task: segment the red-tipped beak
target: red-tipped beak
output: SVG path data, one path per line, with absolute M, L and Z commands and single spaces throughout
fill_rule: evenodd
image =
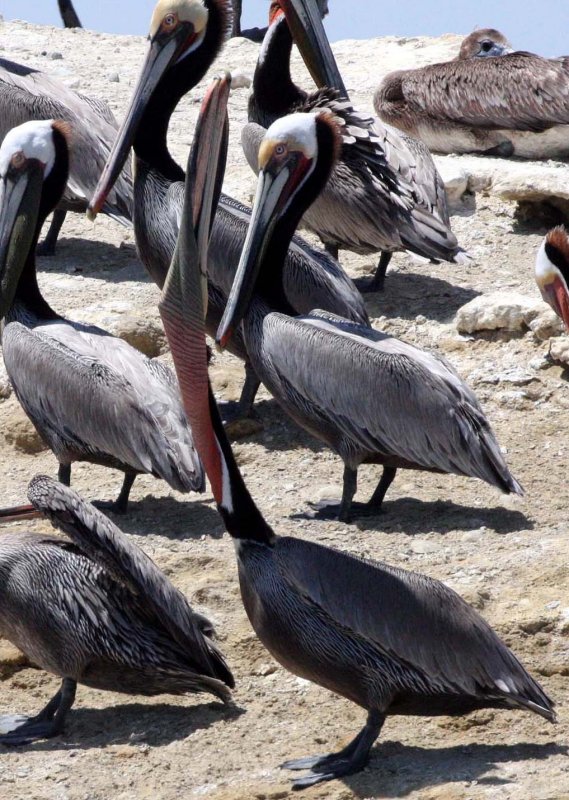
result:
M 0 509 L 0 524 L 28 519 L 40 518 L 42 514 L 34 508 L 32 504 L 20 505 L 22 506 L 9 507 L 4 509 Z
M 563 322 L 567 331 L 569 332 L 569 295 L 565 285 L 561 278 L 556 277 L 553 281 L 545 286 L 545 292 L 550 303 Z

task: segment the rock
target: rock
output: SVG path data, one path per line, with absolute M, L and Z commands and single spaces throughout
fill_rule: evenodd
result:
M 550 341 L 550 348 L 549 355 L 552 361 L 567 367 L 569 364 L 569 337 L 564 336 L 562 337 L 555 338 Z
M 0 400 L 4 400 L 9 398 L 12 393 L 12 387 L 5 369 L 4 364 L 2 360 L 0 360 Z
M 52 52 L 51 52 L 49 56 L 51 60 L 62 60 L 63 56 L 61 52 L 56 51 Z
M 125 341 L 152 359 L 168 350 L 167 340 L 161 324 L 158 320 L 150 318 L 133 317 L 128 315 L 121 315 L 115 322 L 109 332 Z
M 248 73 L 241 70 L 235 70 L 231 72 L 231 89 L 249 88 L 252 83 L 252 76 Z
M 463 199 L 468 190 L 468 175 L 457 159 L 451 156 L 441 157 L 437 159 L 437 168 L 443 180 L 447 196 L 447 200 L 450 212 L 459 211 L 463 209 Z
M 17 672 L 30 666 L 30 663 L 26 656 L 20 651 L 10 642 L 4 639 L 0 639 L 0 680 L 4 681 L 9 678 Z
M 564 327 L 561 320 L 549 306 L 545 305 L 543 311 L 536 316 L 529 324 L 529 328 L 539 341 L 544 341 L 552 337 L 563 333 Z
M 17 401 L 14 400 L 13 407 L 6 410 L 6 414 L 2 419 L 2 430 L 6 442 L 18 450 L 27 454 L 36 454 L 49 449 L 37 432 L 35 428 Z
M 107 77 L 109 82 L 113 82 L 118 83 L 120 82 L 120 77 L 118 73 L 119 72 L 110 72 Z
M 428 554 L 433 553 L 440 549 L 440 546 L 434 542 L 427 540 L 414 540 L 411 544 L 411 549 L 413 553 L 420 554 Z
M 225 424 L 225 430 L 230 440 L 235 441 L 255 434 L 263 430 L 263 425 L 261 420 L 247 417 L 245 418 L 241 418 L 230 421 Z
M 531 322 L 548 308 L 542 300 L 513 292 L 498 291 L 479 296 L 470 301 L 458 310 L 455 317 L 455 323 L 459 333 L 473 333 L 479 331 L 504 330 L 515 332 L 521 332 L 528 328 Z

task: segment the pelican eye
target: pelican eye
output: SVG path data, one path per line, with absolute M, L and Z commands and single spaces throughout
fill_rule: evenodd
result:
M 168 13 L 163 19 L 163 27 L 168 29 L 172 29 L 177 23 L 177 16 L 173 13 Z
M 11 161 L 11 166 L 16 169 L 21 169 L 24 165 L 26 161 L 26 157 L 24 155 L 22 151 L 18 151 L 12 156 Z
M 280 156 L 286 155 L 285 154 L 287 149 L 285 145 L 281 143 L 280 143 L 275 146 L 274 151 L 275 155 Z
M 490 41 L 486 40 L 487 41 L 482 42 L 481 48 L 483 52 L 488 52 L 490 51 L 492 47 L 492 43 Z

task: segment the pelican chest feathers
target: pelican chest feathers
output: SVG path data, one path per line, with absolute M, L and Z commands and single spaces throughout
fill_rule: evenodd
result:
M 71 322 L 58 315 L 41 295 L 37 282 L 34 251 L 43 221 L 58 202 L 66 184 L 68 172 L 68 125 L 58 121 L 33 121 L 10 131 L 0 149 L 0 318 L 4 319 L 2 350 L 7 371 L 21 405 L 60 463 L 60 479 L 69 484 L 72 461 L 86 461 L 119 469 L 125 473 L 123 488 L 114 507 L 118 511 L 126 510 L 130 489 L 137 473 L 149 473 L 162 478 L 179 491 L 204 491 L 204 474 L 181 403 L 175 377 L 164 365 L 149 359 L 133 347 L 96 327 Z
M 212 639 L 213 626 L 206 617 L 193 611 L 186 599 L 170 582 L 157 566 L 96 508 L 82 500 L 78 494 L 44 475 L 35 477 L 29 485 L 28 496 L 34 507 L 65 533 L 67 538 L 10 531 L 0 534 L 0 635 L 11 641 L 38 666 L 62 678 L 62 687 L 39 714 L 23 722 L 15 729 L 0 736 L 0 744 L 16 745 L 60 734 L 67 714 L 74 701 L 77 683 L 107 691 L 145 695 L 210 692 L 227 703 L 234 680 L 224 658 Z
M 192 183 L 189 179 L 178 245 L 160 303 L 160 309 L 180 383 L 184 403 L 220 514 L 235 543 L 242 599 L 253 629 L 273 656 L 288 670 L 349 699 L 368 711 L 367 723 L 353 741 L 338 753 L 289 761 L 282 767 L 309 772 L 292 783 L 297 789 L 359 771 L 368 762 L 370 751 L 387 716 L 401 714 L 421 715 L 460 714 L 482 707 L 506 707 L 531 710 L 549 720 L 555 719 L 552 701 L 478 613 L 441 582 L 379 562 L 365 560 L 297 538 L 278 536 L 262 515 L 244 483 L 220 419 L 208 379 L 203 306 L 203 265 L 209 220 L 207 214 L 195 214 L 195 204 L 189 199 Z M 286 138 L 282 126 L 269 132 L 274 145 L 262 149 L 262 171 L 246 249 L 265 249 L 256 221 L 260 218 L 275 231 L 279 215 L 295 205 L 294 187 L 308 195 L 306 172 L 324 179 L 331 168 L 310 160 L 310 154 L 322 149 L 324 141 L 333 148 L 336 135 L 332 127 L 314 142 L 314 127 L 329 124 L 312 116 L 308 123 L 295 119 Z M 210 137 L 203 136 L 193 145 L 201 150 Z M 206 174 L 205 180 L 215 185 L 218 176 Z
M 242 320 L 245 341 L 254 369 L 274 397 L 298 424 L 335 450 L 345 462 L 342 503 L 335 511 L 343 521 L 349 520 L 357 484 L 357 471 L 360 463 L 378 463 L 384 466 L 383 476 L 364 512 L 378 512 L 398 468 L 419 469 L 477 477 L 506 492 L 522 493 L 522 488 L 509 472 L 494 435 L 474 394 L 445 360 L 396 339 L 319 309 L 306 316 L 295 317 L 282 293 L 282 263 L 290 238 L 302 215 L 324 187 L 340 148 L 342 134 L 335 118 L 329 111 L 284 116 L 269 128 L 259 150 L 259 179 L 250 228 L 228 303 L 217 337 L 223 347 Z
M 569 234 L 563 226 L 559 226 L 548 232 L 537 254 L 535 269 L 535 278 L 543 298 L 560 318 L 569 333 Z

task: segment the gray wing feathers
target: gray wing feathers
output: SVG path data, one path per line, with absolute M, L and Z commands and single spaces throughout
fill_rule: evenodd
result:
M 538 707 L 552 717 L 551 701 L 479 614 L 444 584 L 421 574 L 401 570 L 379 562 L 368 561 L 305 541 L 292 538 L 278 538 L 275 550 L 280 569 L 287 582 L 309 602 L 319 606 L 339 628 L 346 628 L 376 646 L 382 653 L 423 673 L 439 690 L 476 695 L 483 693 Z
M 55 323 L 31 330 L 13 321 L 5 328 L 3 342 L 4 360 L 18 397 L 27 413 L 49 441 L 57 455 L 59 439 L 71 450 L 75 444 L 79 453 L 86 448 L 97 454 L 108 455 L 134 470 L 158 475 L 179 491 L 203 490 L 204 475 L 181 404 L 177 389 L 172 381 L 163 379 L 165 367 L 157 365 L 126 343 L 95 329 L 63 323 Z
M 522 491 L 509 472 L 490 427 L 474 395 L 446 362 L 396 339 L 327 314 L 316 313 L 309 316 L 293 319 L 276 313 L 265 318 L 263 345 L 280 379 L 332 422 L 355 447 L 370 454 L 392 455 L 420 467 L 481 478 L 505 491 Z
M 107 517 L 69 488 L 46 476 L 38 475 L 29 483 L 28 496 L 32 504 L 49 518 L 54 525 L 68 535 L 76 545 L 89 559 L 98 564 L 119 583 L 127 588 L 152 610 L 160 623 L 203 672 L 216 676 L 221 669 L 228 671 L 227 665 L 217 648 L 202 632 L 205 625 L 203 616 L 195 613 L 181 592 L 177 590 L 146 554 L 132 543 Z M 214 628 L 206 621 L 210 631 Z

